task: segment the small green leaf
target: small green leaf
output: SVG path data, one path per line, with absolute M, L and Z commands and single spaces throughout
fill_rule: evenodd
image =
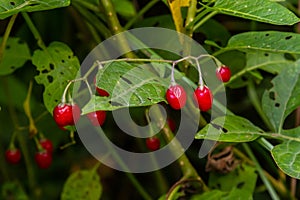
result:
M 113 2 L 116 12 L 120 14 L 122 16 L 128 18 L 132 17 L 136 15 L 136 11 L 132 1 L 126 0 L 113 0 Z
M 278 25 L 292 25 L 299 22 L 299 18 L 292 12 L 283 6 L 275 2 L 270 1 L 266 0 L 236 0 L 232 1 L 226 0 L 216 0 L 215 5 L 211 8 L 221 13 L 234 16 L 252 20 Z
M 70 5 L 70 0 L 6 0 L 0 2 L 0 19 L 3 19 L 20 12 L 27 12 L 40 11 L 63 7 Z
M 300 34 L 287 32 L 271 31 L 265 31 L 257 32 L 247 32 L 235 35 L 230 39 L 226 48 L 234 50 L 238 50 L 247 52 L 250 51 L 257 51 L 257 50 L 266 52 L 283 53 L 296 54 L 300 54 Z
M 31 59 L 30 51 L 28 47 L 27 43 L 23 42 L 20 38 L 16 38 L 10 37 L 7 41 L 7 42 L 2 59 L 1 63 L 0 64 L 0 75 L 7 75 L 12 73 L 17 69 L 21 67 L 25 64 L 25 62 Z M 0 43 L 3 40 L 1 39 Z
M 285 118 L 295 109 L 300 105 L 300 81 L 299 77 L 300 73 L 300 59 L 297 62 L 281 71 L 281 73 L 276 76 L 272 81 L 273 86 L 270 90 L 266 90 L 263 95 L 262 100 L 262 107 L 276 131 L 281 134 Z
M 215 119 L 196 134 L 195 139 L 205 139 L 221 141 L 226 142 L 246 142 L 255 140 L 263 131 L 248 120 L 242 117 L 238 116 L 229 115 L 227 116 L 219 117 Z
M 288 141 L 281 144 L 275 146 L 271 151 L 273 157 L 276 163 L 279 167 L 282 170 L 287 174 L 292 177 L 299 179 L 300 177 L 300 142 L 290 141 Z
M 72 200 L 76 199 L 81 200 L 93 200 L 100 199 L 102 192 L 102 186 L 100 182 L 100 178 L 96 172 L 95 170 L 80 170 L 82 171 L 77 171 L 70 175 L 64 185 L 62 194 L 61 195 L 61 199 L 64 200 Z
M 84 114 L 96 110 L 114 110 L 119 108 L 128 107 L 136 107 L 153 105 L 154 104 L 165 101 L 165 92 L 170 83 L 170 79 L 168 78 L 160 77 L 157 72 L 155 67 L 154 67 L 149 64 L 141 66 L 136 66 L 123 62 L 113 62 L 98 71 L 97 78 L 97 87 L 105 89 L 111 95 L 108 97 L 99 97 L 94 95 L 87 105 L 82 109 Z
M 73 80 L 76 76 L 80 66 L 78 59 L 74 56 L 72 51 L 66 44 L 58 42 L 52 42 L 46 50 L 36 50 L 33 55 L 32 60 L 33 64 L 36 66 L 39 73 L 35 78 L 38 84 L 44 84 L 45 88 L 43 95 L 44 103 L 48 111 L 52 113 L 53 109 L 60 101 L 64 90 L 69 80 Z
M 29 199 L 27 195 L 24 191 L 24 190 L 20 184 L 21 183 L 15 182 L 6 182 L 2 184 L 1 190 L 1 194 L 0 199 L 10 199 L 23 200 L 27 200 Z

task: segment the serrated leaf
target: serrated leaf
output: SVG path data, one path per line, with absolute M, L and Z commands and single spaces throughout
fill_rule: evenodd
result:
M 299 179 L 300 177 L 300 143 L 298 142 L 292 141 L 288 141 L 281 144 L 275 146 L 271 151 L 273 157 L 276 163 L 279 167 L 282 170 L 287 174 L 292 177 Z
M 25 62 L 31 59 L 31 56 L 30 51 L 28 45 L 19 38 L 17 38 L 9 37 L 7 41 L 6 47 L 1 61 L 0 64 L 0 75 L 7 75 L 12 73 L 17 69 L 21 67 L 25 64 Z M 1 38 L 0 42 L 2 42 Z
M 3 19 L 17 13 L 22 12 L 27 12 L 40 11 L 63 7 L 70 5 L 70 0 L 8 0 L 4 1 L 0 1 L 0 19 Z
M 35 78 L 38 84 L 41 84 L 45 86 L 45 89 L 43 95 L 44 104 L 49 112 L 52 113 L 53 109 L 60 101 L 64 90 L 69 80 L 73 80 L 76 76 L 80 66 L 78 59 L 74 56 L 72 51 L 66 44 L 59 42 L 53 42 L 44 50 L 36 50 L 33 55 L 32 59 L 32 63 L 36 66 L 39 73 Z
M 64 183 L 63 191 L 61 195 L 61 199 L 64 200 L 72 200 L 76 199 L 81 200 L 91 200 L 100 199 L 102 192 L 102 186 L 100 183 L 100 178 L 96 172 L 97 171 L 91 170 L 79 170 L 81 171 L 77 171 L 70 175 L 65 184 Z
M 247 32 L 235 35 L 236 36 L 231 37 L 226 48 L 229 50 L 238 50 L 246 52 L 256 50 L 267 52 L 281 53 L 300 54 L 300 34 L 287 32 L 269 31 L 263 31 L 259 32 L 255 31 L 253 32 Z
M 144 65 L 140 67 L 124 62 L 113 62 L 98 71 L 97 78 L 97 87 L 105 89 L 111 95 L 107 97 L 92 96 L 92 98 L 86 106 L 82 109 L 83 113 L 87 113 L 96 110 L 113 110 L 125 107 L 134 107 L 147 106 L 155 104 L 160 102 L 165 101 L 165 92 L 170 83 L 170 79 L 168 78 L 160 77 L 156 71 L 155 72 L 155 67 L 151 67 L 150 65 Z
M 299 77 L 300 73 L 300 60 L 299 60 L 289 67 L 282 70 L 280 74 L 275 77 L 272 81 L 273 86 L 270 90 L 266 90 L 263 95 L 262 100 L 262 107 L 264 112 L 265 112 L 273 126 L 278 133 L 281 133 L 283 126 L 285 118 L 295 109 L 300 105 L 300 81 Z
M 215 140 L 225 142 L 246 142 L 255 140 L 263 131 L 248 120 L 240 116 L 228 115 L 229 116 L 225 116 L 219 117 L 213 120 L 196 134 L 195 139 L 204 139 Z
M 211 8 L 221 13 L 234 16 L 256 21 L 268 23 L 278 25 L 292 25 L 299 22 L 299 18 L 292 12 L 283 6 L 275 2 L 270 1 L 266 0 L 237 0 L 233 1 L 225 0 L 216 0 L 215 5 Z

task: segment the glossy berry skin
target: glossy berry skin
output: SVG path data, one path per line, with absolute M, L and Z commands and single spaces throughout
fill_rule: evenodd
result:
M 53 144 L 51 140 L 47 139 L 41 139 L 39 142 L 41 145 L 47 152 L 52 153 L 53 153 L 53 148 L 54 150 L 53 145 Z
M 19 149 L 8 149 L 5 153 L 5 157 L 8 163 L 13 164 L 18 164 L 20 162 L 21 158 L 21 153 Z
M 106 96 L 106 97 L 110 96 L 108 92 L 107 91 L 96 86 L 96 77 L 94 78 L 94 82 L 96 89 L 96 90 L 99 96 Z
M 213 100 L 213 96 L 210 90 L 207 86 L 202 86 L 204 87 L 198 87 L 194 92 L 194 99 L 196 103 L 196 104 L 200 110 L 205 112 L 211 109 Z
M 79 120 L 81 112 L 81 110 L 77 104 L 69 104 L 61 103 L 54 108 L 53 113 L 53 117 L 56 123 L 59 127 L 64 127 L 69 125 L 73 125 Z
M 47 151 L 39 151 L 41 152 L 36 152 L 35 157 L 35 161 L 37 164 L 39 168 L 44 169 L 49 168 L 52 162 L 52 154 Z
M 107 112 L 103 111 L 100 110 L 95 112 L 89 113 L 88 112 L 87 116 L 91 122 L 94 126 L 102 126 L 104 124 L 106 117 L 106 113 Z
M 227 82 L 229 81 L 231 77 L 231 73 L 230 68 L 224 65 L 225 66 L 222 66 L 218 68 L 217 67 L 216 74 L 217 78 L 221 81 L 223 82 Z
M 169 104 L 173 109 L 178 110 L 184 107 L 186 103 L 186 93 L 183 87 L 177 84 L 175 85 L 171 85 L 168 89 L 166 93 L 166 98 Z
M 150 137 L 152 138 L 147 138 L 146 141 L 146 145 L 149 150 L 154 151 L 158 150 L 160 147 L 160 142 L 159 138 L 155 137 Z

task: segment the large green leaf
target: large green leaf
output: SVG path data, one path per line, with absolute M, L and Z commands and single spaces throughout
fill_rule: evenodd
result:
M 299 77 L 300 73 L 300 60 L 299 60 L 289 67 L 284 69 L 283 71 L 272 80 L 273 87 L 265 92 L 262 99 L 262 107 L 276 131 L 281 134 L 284 122 L 284 121 L 288 115 L 300 105 L 300 81 Z
M 165 101 L 165 92 L 170 83 L 170 79 L 168 78 L 160 77 L 155 69 L 156 65 L 152 66 L 152 65 L 137 66 L 124 62 L 114 62 L 107 65 L 102 69 L 100 69 L 97 75 L 97 85 L 99 88 L 103 88 L 111 94 L 110 97 L 100 97 L 94 95 L 87 105 L 83 109 L 83 113 L 87 113 L 96 110 L 113 110 L 124 107 L 134 107 L 147 106 L 155 104 L 160 102 Z
M 256 50 L 267 52 L 281 53 L 300 54 L 300 34 L 292 33 L 288 32 L 268 31 L 263 31 L 259 32 L 256 31 L 252 32 L 247 32 L 235 35 L 230 39 L 226 48 L 224 49 L 233 50 L 240 50 L 246 52 Z
M 279 25 L 292 25 L 299 22 L 299 18 L 293 13 L 283 6 L 275 2 L 267 0 L 236 0 L 232 1 L 228 0 L 216 0 L 215 5 L 211 8 L 221 13 L 234 16 L 257 21 L 262 22 Z
M 32 60 L 33 64 L 36 66 L 39 73 L 35 78 L 37 83 L 45 85 L 45 89 L 43 95 L 44 103 L 48 111 L 52 113 L 53 109 L 60 101 L 64 90 L 69 80 L 75 79 L 80 66 L 78 59 L 74 56 L 72 51 L 66 44 L 58 42 L 53 42 L 44 50 L 36 50 L 33 55 Z
M 274 159 L 278 166 L 287 174 L 295 178 L 300 178 L 300 142 L 292 141 L 287 141 L 274 147 L 271 152 Z
M 264 132 L 263 131 L 248 120 L 239 116 L 229 115 L 227 116 L 219 117 L 213 120 L 196 134 L 195 139 L 205 139 L 221 141 L 226 142 L 246 142 L 255 140 L 260 135 Z
M 30 51 L 28 47 L 27 43 L 23 42 L 20 38 L 16 38 L 10 37 L 7 41 L 6 47 L 1 61 L 0 64 L 0 75 L 5 75 L 13 73 L 15 70 L 21 67 L 25 64 L 25 62 L 31 59 Z M 2 40 L 1 38 L 0 43 Z
M 72 200 L 76 199 L 81 200 L 93 200 L 100 199 L 102 192 L 102 186 L 100 182 L 100 178 L 98 174 L 97 174 L 95 170 L 80 170 L 82 171 L 77 171 L 70 175 L 65 184 L 61 195 L 61 199 L 64 200 Z
M 52 9 L 62 7 L 68 6 L 70 4 L 70 0 L 5 0 L 0 2 L 0 19 L 3 19 L 17 13 L 22 12 L 26 12 L 39 11 Z

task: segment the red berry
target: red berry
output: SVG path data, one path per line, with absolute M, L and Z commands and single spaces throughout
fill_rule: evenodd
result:
M 98 87 L 97 88 L 96 81 L 96 76 L 94 79 L 94 83 L 96 88 L 97 94 L 98 92 L 99 96 L 106 96 L 106 97 L 110 96 L 108 92 L 105 90 Z
M 59 127 L 65 127 L 63 126 L 73 125 L 78 121 L 80 117 L 81 111 L 78 105 L 76 104 L 69 104 L 61 103 L 54 108 L 53 113 L 53 117 L 56 123 Z
M 45 169 L 49 167 L 50 167 L 50 166 L 52 162 L 52 154 L 47 151 L 39 151 L 41 152 L 36 152 L 35 156 L 35 160 L 40 169 Z
M 167 122 L 169 127 L 172 132 L 174 132 L 176 128 L 176 125 L 173 119 L 169 118 L 168 117 Z
M 5 157 L 8 163 L 12 164 L 16 164 L 19 163 L 19 162 L 21 158 L 21 153 L 19 149 L 8 149 L 5 153 Z
M 183 108 L 185 106 L 186 100 L 186 93 L 183 87 L 177 84 L 169 87 L 166 93 L 166 98 L 168 102 L 172 108 L 177 110 Z
M 211 109 L 213 100 L 213 96 L 210 90 L 207 86 L 202 86 L 204 87 L 198 87 L 194 92 L 194 99 L 200 110 L 205 112 Z
M 216 74 L 217 78 L 221 81 L 223 82 L 227 82 L 229 81 L 231 77 L 231 73 L 230 68 L 224 65 L 225 66 L 222 66 L 218 68 L 217 67 Z
M 146 141 L 146 145 L 149 150 L 154 151 L 158 150 L 160 147 L 160 142 L 159 138 L 155 137 L 150 137 L 152 138 L 147 138 Z
M 100 110 L 95 112 L 89 113 L 88 112 L 87 116 L 91 122 L 94 126 L 102 126 L 104 124 L 106 117 L 106 113 L 107 112 L 103 111 Z
M 47 139 L 42 139 L 39 141 L 41 145 L 44 149 L 50 153 L 54 152 L 53 151 L 53 144 L 51 140 Z

